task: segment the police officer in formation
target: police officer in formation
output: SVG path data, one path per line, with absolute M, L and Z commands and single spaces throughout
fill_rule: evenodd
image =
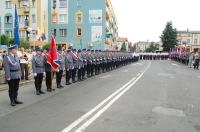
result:
M 70 81 L 72 77 L 72 71 L 74 68 L 73 59 L 71 53 L 72 52 L 71 49 L 68 49 L 65 57 L 65 64 L 66 76 L 65 74 L 66 78 L 66 85 L 70 85 L 72 83 Z
M 62 87 L 61 82 L 62 78 L 65 65 L 65 59 L 63 54 L 62 49 L 60 46 L 58 49 L 58 58 L 59 68 L 57 70 L 56 74 L 56 78 L 57 88 L 63 88 L 63 85 Z
M 61 48 L 58 48 L 58 59 L 59 67 L 56 72 L 56 80 L 57 88 L 64 88 L 61 84 L 63 73 L 65 70 L 65 77 L 66 85 L 71 85 L 69 84 L 74 83 L 82 81 L 88 78 L 102 73 L 107 72 L 120 67 L 139 60 L 139 56 L 137 56 L 131 53 L 119 52 L 106 51 L 85 49 L 76 51 L 76 49 L 69 48 L 64 55 Z M 42 48 L 36 48 L 36 55 L 33 56 L 32 61 L 32 66 L 35 83 L 36 95 L 46 94 L 42 90 L 42 84 L 44 76 L 46 80 L 47 91 L 50 92 L 54 90 L 52 83 L 53 77 L 52 75 L 53 71 L 50 64 L 47 62 L 48 58 L 48 49 L 45 49 L 42 54 Z M 10 54 L 4 58 L 5 72 L 9 87 L 9 95 L 12 107 L 17 104 L 21 104 L 23 102 L 18 101 L 17 96 L 18 95 L 19 83 L 21 75 L 19 59 L 16 55 L 17 50 L 14 46 L 9 48 Z
M 40 48 L 36 48 L 36 54 L 37 55 L 33 56 L 32 61 L 32 68 L 35 81 L 36 94 L 38 95 L 42 94 L 46 94 L 41 90 L 42 88 L 43 77 L 45 77 L 45 59 L 43 55 L 42 54 L 42 50 Z
M 9 89 L 10 105 L 12 106 L 16 106 L 16 104 L 20 104 L 24 103 L 20 101 L 18 99 L 18 94 L 19 84 L 21 76 L 20 64 L 19 57 L 17 55 L 17 46 L 12 46 L 10 47 L 9 48 L 9 54 L 6 56 L 5 56 L 3 61 L 5 73 L 5 77 L 8 83 Z

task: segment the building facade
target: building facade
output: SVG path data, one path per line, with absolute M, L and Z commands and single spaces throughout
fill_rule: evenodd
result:
M 42 33 L 46 33 L 48 25 L 45 19 L 47 12 L 47 0 L 1 0 L 0 3 L 0 12 L 3 12 L 0 14 L 1 20 L 1 33 L 6 35 L 12 38 L 14 33 L 14 5 L 16 4 L 18 12 L 19 30 L 19 34 L 20 38 L 22 38 L 30 40 L 33 43 L 31 44 L 35 44 L 34 41 L 37 41 L 34 37 L 37 31 L 37 35 L 41 37 Z
M 200 31 L 191 31 L 187 30 L 185 31 L 178 31 L 177 36 L 178 44 L 180 45 L 184 45 L 188 47 L 191 47 L 192 50 L 196 49 L 200 49 Z
M 129 49 L 129 44 L 130 44 L 128 40 L 128 38 L 124 38 L 120 37 L 117 39 L 117 50 L 120 51 L 122 47 L 123 44 L 125 44 L 126 50 L 127 52 Z
M 102 0 L 98 1 L 98 5 L 96 0 L 48 0 L 48 36 L 50 42 L 51 35 L 55 35 L 57 44 L 61 46 L 72 46 L 77 49 L 89 48 L 92 49 L 101 49 L 103 50 L 108 49 L 112 49 L 118 35 L 118 31 L 117 22 L 112 5 L 110 0 Z

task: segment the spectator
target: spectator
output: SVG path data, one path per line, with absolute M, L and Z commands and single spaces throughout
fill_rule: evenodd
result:
M 24 48 L 21 48 L 18 54 L 20 58 L 20 64 L 22 75 L 21 79 L 24 80 L 24 76 L 26 81 L 27 79 L 28 81 L 28 63 L 29 57 L 27 53 L 25 52 Z

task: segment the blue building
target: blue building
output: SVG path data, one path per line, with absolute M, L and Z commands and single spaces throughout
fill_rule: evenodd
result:
M 113 49 L 118 36 L 118 32 L 117 21 L 110 0 L 54 0 L 49 0 L 48 11 L 48 36 L 50 42 L 52 34 L 56 35 L 56 39 L 57 45 L 66 46 L 73 46 L 73 48 L 80 49 L 86 48 L 95 49 L 100 49 L 104 50 L 109 49 Z

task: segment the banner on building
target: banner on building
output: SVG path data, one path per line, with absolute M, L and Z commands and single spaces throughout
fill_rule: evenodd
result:
M 89 19 L 90 23 L 102 23 L 102 10 L 89 10 Z
M 92 37 L 91 35 L 91 41 L 93 42 L 97 42 L 102 41 L 102 26 L 92 26 L 91 29 L 91 33 Z

